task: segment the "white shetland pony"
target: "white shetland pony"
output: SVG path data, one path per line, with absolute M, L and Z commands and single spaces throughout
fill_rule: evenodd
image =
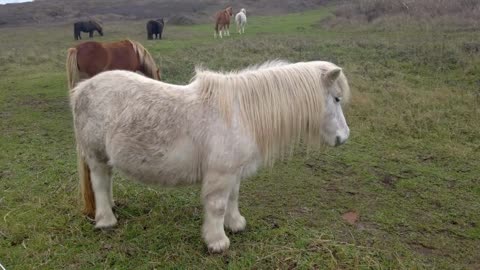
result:
M 161 82 L 127 71 L 107 71 L 78 84 L 70 93 L 85 208 L 85 214 L 94 216 L 97 228 L 116 226 L 117 220 L 113 212 L 112 181 L 111 176 L 112 168 L 116 168 L 131 178 L 144 182 L 170 186 L 184 184 L 202 183 L 202 198 L 205 214 L 202 233 L 209 250 L 214 253 L 226 250 L 231 244 L 224 231 L 224 226 L 234 232 L 245 230 L 246 220 L 239 212 L 238 201 L 240 181 L 256 172 L 261 165 L 271 165 L 275 158 L 290 153 L 294 145 L 302 139 L 309 145 L 317 145 L 322 141 L 333 146 L 342 145 L 349 136 L 349 130 L 340 105 L 348 98 L 350 92 L 347 80 L 341 69 L 332 63 L 320 61 L 293 63 L 275 61 L 236 72 L 224 73 L 197 69 L 196 75 L 188 85 L 174 85 Z
M 236 24 L 236 28 L 238 33 L 241 34 L 245 32 L 245 26 L 247 22 L 246 11 L 244 8 L 242 8 L 239 13 L 236 14 L 235 18 Z

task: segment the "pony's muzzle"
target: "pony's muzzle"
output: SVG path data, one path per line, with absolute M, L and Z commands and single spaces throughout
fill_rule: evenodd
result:
M 345 124 L 344 128 L 341 129 L 336 132 L 334 147 L 339 146 L 345 143 L 348 139 L 350 134 L 350 130 L 346 123 Z
M 348 126 L 345 131 L 346 132 L 337 133 L 336 137 L 335 138 L 335 142 L 334 147 L 339 146 L 345 143 L 348 139 L 350 134 L 350 129 L 349 131 Z

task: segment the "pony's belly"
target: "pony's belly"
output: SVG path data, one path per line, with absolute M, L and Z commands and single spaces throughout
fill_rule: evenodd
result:
M 137 156 L 133 158 L 124 159 L 118 156 L 112 160 L 112 165 L 120 170 L 132 178 L 145 183 L 156 184 L 167 186 L 183 185 L 188 184 L 192 184 L 200 180 L 201 172 L 201 161 L 197 149 L 193 143 L 189 138 L 180 138 L 175 141 L 174 145 L 164 150 L 164 146 L 157 149 L 155 147 L 135 153 L 131 151 L 128 156 Z

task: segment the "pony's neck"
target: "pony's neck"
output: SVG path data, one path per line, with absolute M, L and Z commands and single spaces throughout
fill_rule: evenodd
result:
M 213 103 L 229 124 L 235 109 L 235 113 L 238 112 L 244 126 L 253 135 L 266 162 L 270 162 L 278 155 L 287 152 L 288 146 L 302 138 L 306 138 L 307 143 L 318 139 L 324 104 L 324 93 L 322 92 L 321 75 L 318 68 L 311 64 L 303 63 L 273 67 L 268 67 L 255 70 L 247 70 L 238 74 L 219 74 L 211 72 L 203 72 L 198 80 L 203 99 Z

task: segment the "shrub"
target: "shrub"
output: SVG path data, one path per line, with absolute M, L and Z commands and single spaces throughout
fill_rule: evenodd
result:
M 401 18 L 405 20 L 438 22 L 442 24 L 467 25 L 472 26 L 478 26 L 478 19 L 480 16 L 480 1 L 476 0 L 353 0 L 346 1 L 338 6 L 334 13 L 339 20 L 348 20 L 354 22 L 362 21 L 370 23 L 375 21 L 380 18 L 390 17 Z

